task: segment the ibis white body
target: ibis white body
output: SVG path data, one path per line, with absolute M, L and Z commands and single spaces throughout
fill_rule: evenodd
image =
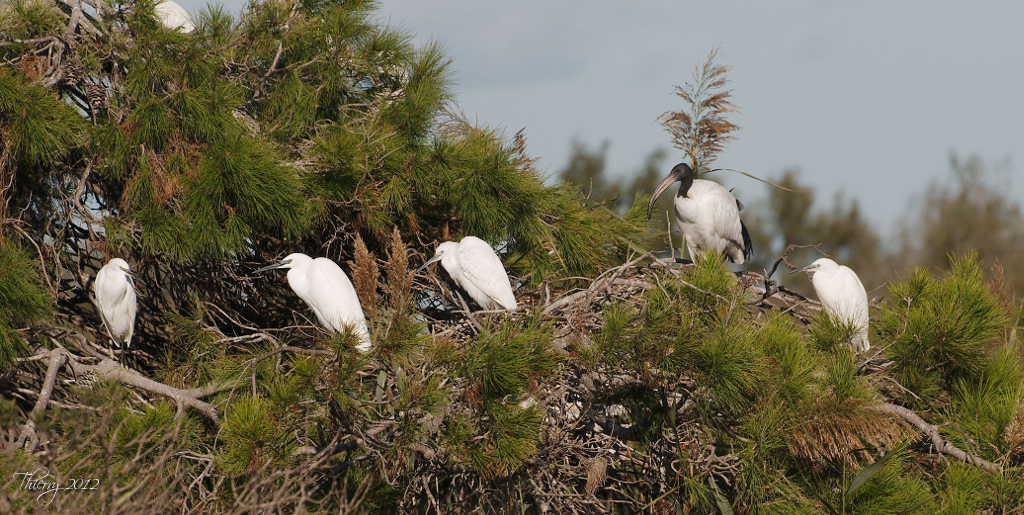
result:
M 851 343 L 858 353 L 867 352 L 870 348 L 868 337 L 869 317 L 869 305 L 866 290 L 856 273 L 848 267 L 839 265 L 831 259 L 821 257 L 809 266 L 796 270 L 811 272 L 811 282 L 823 308 L 839 320 L 853 324 L 858 329 Z
M 742 264 L 752 252 L 751 240 L 739 216 L 739 204 L 736 198 L 722 186 L 715 182 L 696 178 L 692 169 L 684 163 L 679 163 L 662 182 L 656 190 L 649 205 L 648 218 L 650 218 L 654 203 L 664 190 L 677 181 L 682 182 L 673 203 L 674 211 L 677 224 L 685 238 L 685 242 L 691 258 L 695 258 L 697 253 L 711 251 L 723 253 L 735 263 Z
M 695 257 L 697 252 L 710 251 L 723 252 L 733 261 L 741 265 L 745 260 L 743 238 L 743 229 L 735 197 L 722 186 L 712 181 L 696 179 L 690 189 L 687 197 L 676 196 L 673 203 L 676 220 L 679 228 L 684 235 L 687 248 L 691 257 Z
M 370 351 L 371 344 L 363 310 L 353 284 L 341 268 L 332 260 L 320 257 L 314 259 L 302 253 L 293 253 L 277 264 L 266 267 L 258 271 L 280 268 L 288 268 L 287 279 L 290 287 L 312 310 L 321 324 L 331 333 L 339 333 L 349 326 L 359 339 L 357 349 L 363 352 Z
M 137 311 L 137 300 L 135 287 L 129 272 L 129 264 L 121 258 L 113 258 L 98 273 L 94 284 L 95 302 L 105 327 L 112 341 L 122 348 L 129 348 L 134 330 L 134 324 Z
M 469 294 L 471 298 L 485 310 L 517 310 L 517 303 L 507 274 L 501 261 L 490 245 L 475 236 L 467 236 L 459 242 L 445 242 L 438 245 L 435 256 L 423 266 L 439 261 L 456 283 Z
M 155 11 L 161 22 L 165 27 L 172 30 L 179 29 L 186 34 L 195 31 L 195 26 L 188 12 L 178 4 L 170 0 L 163 0 L 155 6 Z

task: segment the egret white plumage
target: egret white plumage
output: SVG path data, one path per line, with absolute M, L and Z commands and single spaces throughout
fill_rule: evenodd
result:
M 349 326 L 360 340 L 356 348 L 363 352 L 369 351 L 371 347 L 365 316 L 355 289 L 348 277 L 336 263 L 329 259 L 321 257 L 314 259 L 302 253 L 292 253 L 279 262 L 259 269 L 257 273 L 278 268 L 288 269 L 287 278 L 290 287 L 313 311 L 322 325 L 329 331 L 335 333 L 341 332 Z
M 186 34 L 195 31 L 195 26 L 188 12 L 178 4 L 171 0 L 163 0 L 155 6 L 155 11 L 161 22 L 165 27 L 172 30 L 179 29 Z
M 435 262 L 439 261 L 456 283 L 463 289 L 485 310 L 517 310 L 517 303 L 506 272 L 502 263 L 490 245 L 475 236 L 467 236 L 457 243 L 452 241 L 442 243 L 436 248 L 435 256 L 425 263 L 420 270 Z
M 123 349 L 127 349 L 130 345 L 134 330 L 134 324 L 137 311 L 137 302 L 134 279 L 134 275 L 130 270 L 129 264 L 121 258 L 114 258 L 101 268 L 97 275 L 94 286 L 95 294 L 95 304 L 99 311 L 102 320 L 111 340 Z
M 676 222 L 683 234 L 691 258 L 695 257 L 697 252 L 711 251 L 724 252 L 729 259 L 736 263 L 741 264 L 752 255 L 752 242 L 745 226 L 739 218 L 740 203 L 732 194 L 719 184 L 709 180 L 697 179 L 694 171 L 685 163 L 678 163 L 659 185 L 652 196 L 648 210 L 648 219 L 650 219 L 655 202 L 664 191 L 676 181 L 682 182 L 673 203 Z
M 858 329 L 851 343 L 858 353 L 867 352 L 870 348 L 868 338 L 869 306 L 866 290 L 856 273 L 848 267 L 839 265 L 831 259 L 821 258 L 809 265 L 789 272 L 791 274 L 803 271 L 810 272 L 812 285 L 822 304 L 823 308 L 841 321 L 851 323 Z

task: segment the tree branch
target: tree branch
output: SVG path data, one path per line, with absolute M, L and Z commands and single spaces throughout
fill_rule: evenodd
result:
M 223 390 L 222 385 L 212 385 L 201 388 L 183 390 L 153 380 L 126 369 L 116 362 L 107 358 L 101 358 L 98 364 L 92 365 L 83 363 L 63 347 L 50 351 L 46 351 L 48 364 L 47 381 L 51 380 L 51 373 L 55 381 L 57 371 L 65 358 L 76 376 L 92 374 L 102 378 L 119 380 L 123 383 L 151 393 L 164 396 L 175 401 L 181 410 L 191 407 L 200 411 L 214 422 L 219 424 L 219 418 L 215 405 L 200 400 L 201 397 Z M 33 414 L 39 407 L 45 393 L 47 401 L 54 382 L 44 382 L 44 387 Z M 82 335 L 71 333 L 71 335 L 83 339 Z M 49 383 L 50 389 L 45 388 Z
M 27 422 L 22 426 L 18 440 L 15 448 L 21 447 L 28 440 L 27 452 L 32 453 L 38 444 L 38 437 L 35 431 L 35 418 L 43 412 L 48 404 L 60 368 L 64 363 L 67 357 L 67 353 L 62 349 L 49 351 L 48 365 L 47 372 L 39 396 Z
M 116 379 L 126 384 L 149 392 L 167 397 L 173 400 L 181 407 L 188 408 L 194 408 L 200 411 L 214 422 L 219 423 L 216 406 L 200 400 L 193 394 L 207 392 L 201 389 L 184 390 L 172 387 L 127 370 L 111 359 L 104 359 L 95 365 L 82 364 L 69 356 L 69 364 L 76 375 L 93 374 L 103 378 Z
M 898 416 L 917 428 L 930 438 L 932 443 L 938 451 L 958 459 L 963 462 L 975 465 L 989 472 L 1002 473 L 1002 467 L 958 448 L 942 437 L 938 426 L 928 423 L 915 413 L 904 407 L 889 403 L 879 403 L 876 408 Z

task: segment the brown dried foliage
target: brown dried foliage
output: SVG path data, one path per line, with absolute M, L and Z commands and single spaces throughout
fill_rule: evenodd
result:
M 411 292 L 414 276 L 414 271 L 409 270 L 408 259 L 408 250 L 406 245 L 402 240 L 399 230 L 395 226 L 391 238 L 390 247 L 388 251 L 388 261 L 386 269 L 387 279 L 384 288 L 392 307 L 397 311 L 402 312 L 411 306 Z
M 836 403 L 819 400 L 813 411 L 814 415 L 795 427 L 789 436 L 789 448 L 794 455 L 821 466 L 844 464 L 853 467 L 857 466 L 857 450 L 867 447 L 890 448 L 904 436 L 906 427 L 895 418 L 873 408 L 871 402 L 856 398 L 850 398 Z
M 470 121 L 465 113 L 459 107 L 449 107 L 439 119 L 437 129 L 440 134 L 449 138 L 456 139 L 464 139 L 479 131 L 478 124 Z
M 372 319 L 377 315 L 379 308 L 377 294 L 379 271 L 374 253 L 369 252 L 363 240 L 357 233 L 355 243 L 353 278 L 356 291 L 366 315 Z
M 1010 422 L 1005 429 L 1003 433 L 1003 437 L 1006 443 L 1008 450 L 1013 454 L 1018 453 L 1024 446 L 1024 402 L 1018 402 L 1015 413 Z
M 675 94 L 683 99 L 688 105 L 688 109 L 666 112 L 660 118 L 662 124 L 672 136 L 674 146 L 685 151 L 690 158 L 692 167 L 696 170 L 711 163 L 728 143 L 736 137 L 731 134 L 741 128 L 725 119 L 726 114 L 738 112 L 738 108 L 730 101 L 732 90 L 722 90 L 728 82 L 728 73 L 732 67 L 713 64 L 719 48 L 714 48 L 703 64 L 695 68 L 693 75 L 695 83 L 674 87 Z
M 1012 312 L 1013 303 L 1014 299 L 1009 285 L 1006 279 L 1003 266 L 998 258 L 995 258 L 991 268 L 991 278 L 989 286 L 991 291 L 995 293 L 1002 307 L 1008 312 Z
M 592 495 L 604 484 L 607 477 L 607 471 L 608 461 L 602 457 L 596 457 L 590 461 L 587 471 L 586 491 L 587 495 Z
M 512 147 L 513 155 L 512 163 L 520 174 L 528 175 L 536 173 L 535 164 L 541 158 L 537 157 L 531 157 L 526 147 L 527 138 L 524 132 L 525 128 L 520 130 L 514 135 Z

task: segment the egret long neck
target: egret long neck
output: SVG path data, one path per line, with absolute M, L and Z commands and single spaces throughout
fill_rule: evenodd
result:
M 108 280 L 103 288 L 105 294 L 119 303 L 127 296 L 130 289 L 133 289 L 127 275 L 123 273 L 113 272 L 106 274 Z
M 308 292 L 309 294 L 309 282 L 306 276 L 305 270 L 293 269 L 288 270 L 287 277 L 289 285 L 298 296 L 308 303 L 309 303 Z
M 454 251 L 442 256 L 441 263 L 455 282 L 461 287 L 465 287 L 462 281 L 462 276 L 463 278 L 461 267 L 458 258 L 454 255 Z

